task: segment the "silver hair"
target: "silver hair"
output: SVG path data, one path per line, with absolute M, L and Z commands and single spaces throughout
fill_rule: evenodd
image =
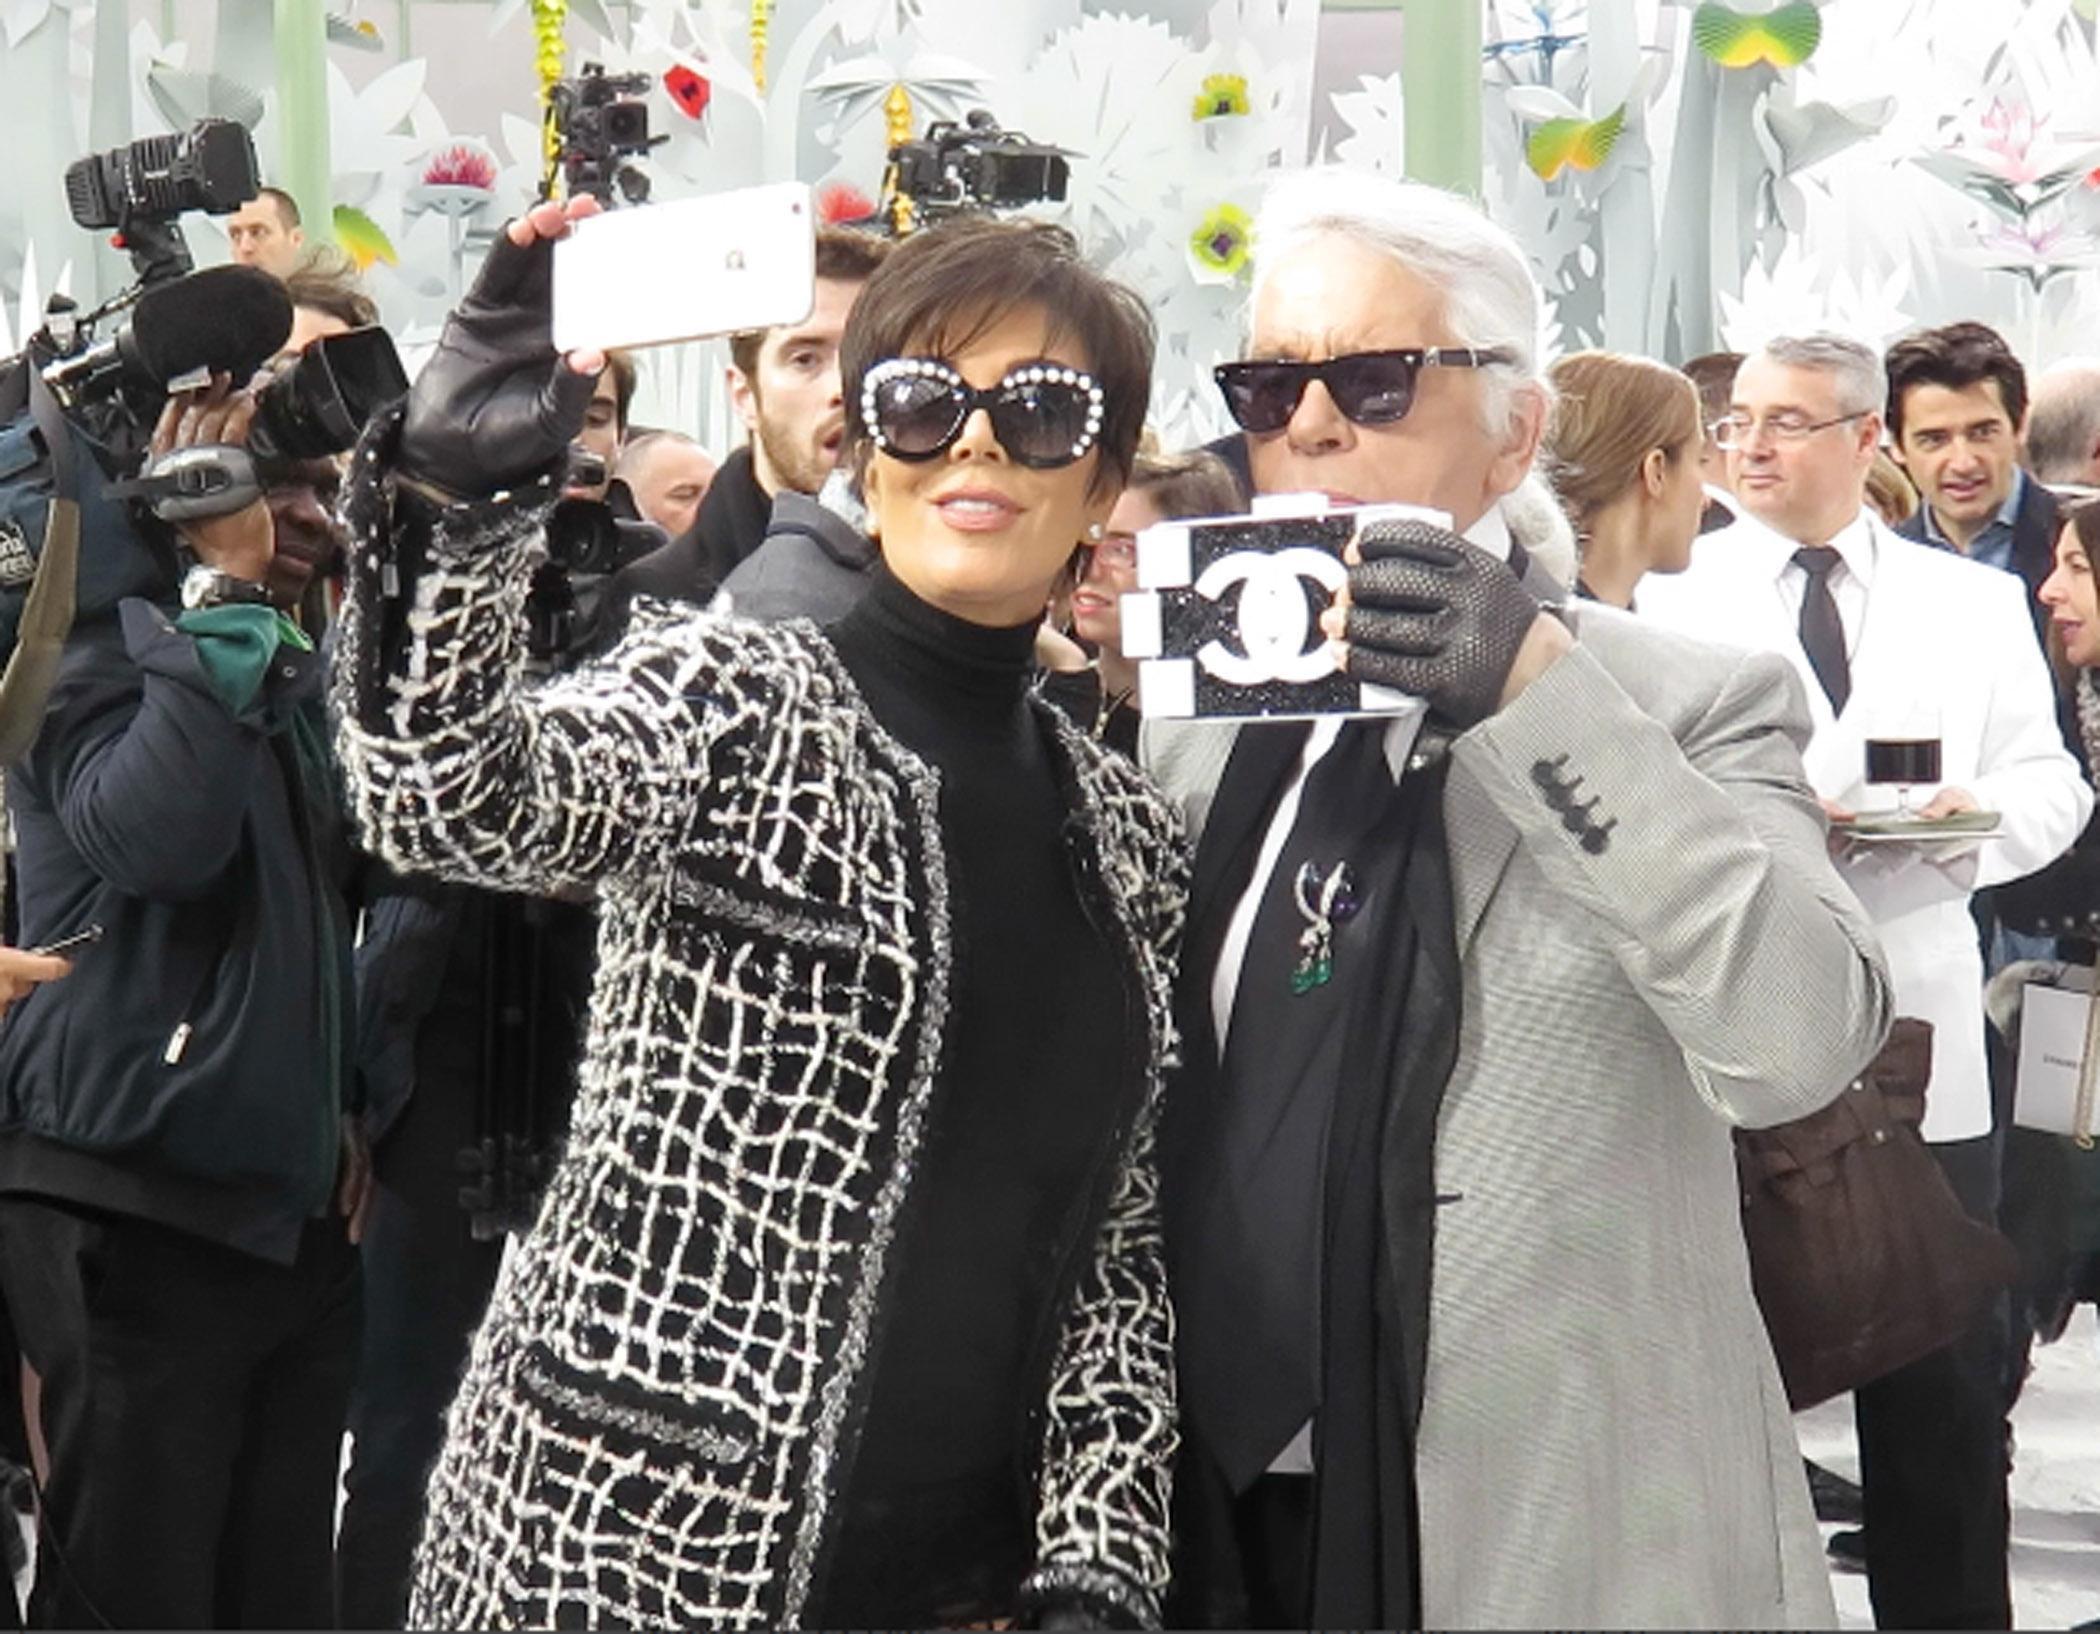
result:
M 2027 464 L 2037 479 L 2045 483 L 2078 483 L 2086 481 L 2089 460 L 2100 441 L 2100 356 L 2063 359 L 2045 371 L 2034 381 L 2026 437 Z
M 1882 413 L 1888 388 L 1882 357 L 1873 348 L 1854 338 L 1827 331 L 1801 336 L 1778 336 L 1764 342 L 1762 354 L 1782 366 L 1815 370 L 1833 376 L 1839 408 L 1849 414 Z
M 1284 175 L 1270 187 L 1259 210 L 1253 234 L 1253 289 L 1255 302 L 1275 265 L 1297 248 L 1326 235 L 1340 235 L 1390 257 L 1443 294 L 1445 320 L 1459 344 L 1477 349 L 1502 348 L 1516 361 L 1482 370 L 1485 429 L 1497 437 L 1509 431 L 1520 391 L 1526 387 L 1550 404 L 1552 391 L 1538 370 L 1542 299 L 1526 257 L 1516 240 L 1461 195 L 1344 166 L 1320 166 Z

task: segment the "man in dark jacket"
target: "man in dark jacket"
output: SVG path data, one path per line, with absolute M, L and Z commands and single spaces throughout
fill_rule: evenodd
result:
M 713 478 L 692 529 L 621 573 L 615 592 L 621 603 L 637 594 L 704 603 L 766 536 L 776 499 L 786 493 L 815 496 L 835 466 L 845 418 L 838 357 L 844 323 L 863 286 L 887 253 L 888 242 L 856 229 L 825 228 L 817 235 L 815 305 L 805 322 L 739 334 L 731 340 L 730 394 L 750 441 L 727 457 Z
M 721 588 L 736 615 L 770 621 L 804 616 L 823 626 L 843 616 L 859 599 L 880 556 L 879 546 L 865 529 L 818 498 L 784 492 L 775 502 L 770 526 L 760 545 L 726 577 Z
M 2020 469 L 2019 454 L 2029 412 L 2026 371 L 2000 335 L 1980 323 L 1961 322 L 1922 332 L 1896 343 L 1887 354 L 1889 429 L 1903 466 L 1919 487 L 1923 503 L 1896 531 L 1919 542 L 1937 545 L 2022 577 L 2028 587 L 2028 605 L 2038 636 L 2046 631 L 2046 614 L 2035 594 L 2052 569 L 2059 525 L 2055 496 Z
M 41 1389 L 41 1423 L 50 1456 L 30 1620 L 34 1626 L 328 1626 L 334 1487 L 359 1314 L 353 1217 L 362 1194 L 361 1146 L 349 1119 L 350 972 L 344 886 L 349 858 L 320 711 L 320 660 L 265 589 L 277 553 L 270 505 L 261 502 L 185 532 L 196 564 L 180 582 L 173 540 L 129 530 L 114 506 L 87 506 L 83 548 L 123 559 L 131 593 L 73 629 L 36 743 L 8 780 L 18 842 L 23 940 L 37 945 L 100 926 L 100 939 L 75 951 L 72 975 L 24 997 L 0 1024 L 0 1281 Z M 170 407 L 158 444 L 239 443 L 248 400 L 218 389 Z

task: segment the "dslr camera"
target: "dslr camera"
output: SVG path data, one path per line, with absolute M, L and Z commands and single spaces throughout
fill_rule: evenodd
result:
M 607 500 L 570 495 L 558 501 L 549 517 L 545 537 L 547 557 L 536 573 L 526 601 L 527 669 L 536 675 L 558 672 L 601 648 L 611 632 L 606 625 L 613 577 L 621 570 L 669 541 L 663 529 L 623 513 Z M 566 475 L 570 485 L 591 489 L 605 484 L 609 474 L 604 460 L 578 443 L 571 446 Z

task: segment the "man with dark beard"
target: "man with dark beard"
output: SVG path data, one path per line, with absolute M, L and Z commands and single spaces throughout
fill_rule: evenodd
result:
M 637 593 L 704 603 L 766 536 L 778 497 L 786 493 L 813 500 L 834 469 L 845 418 L 839 367 L 839 342 L 846 320 L 863 286 L 887 253 L 888 242 L 852 228 L 826 228 L 817 233 L 813 311 L 801 323 L 742 333 L 732 338 L 728 381 L 733 404 L 748 430 L 749 442 L 729 455 L 717 471 L 691 530 L 620 574 L 618 593 L 623 602 Z

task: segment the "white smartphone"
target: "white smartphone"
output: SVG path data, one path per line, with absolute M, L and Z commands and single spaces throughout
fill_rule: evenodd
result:
M 611 211 L 583 219 L 554 247 L 553 340 L 559 350 L 643 347 L 801 322 L 814 305 L 815 210 L 807 184 L 785 183 Z

